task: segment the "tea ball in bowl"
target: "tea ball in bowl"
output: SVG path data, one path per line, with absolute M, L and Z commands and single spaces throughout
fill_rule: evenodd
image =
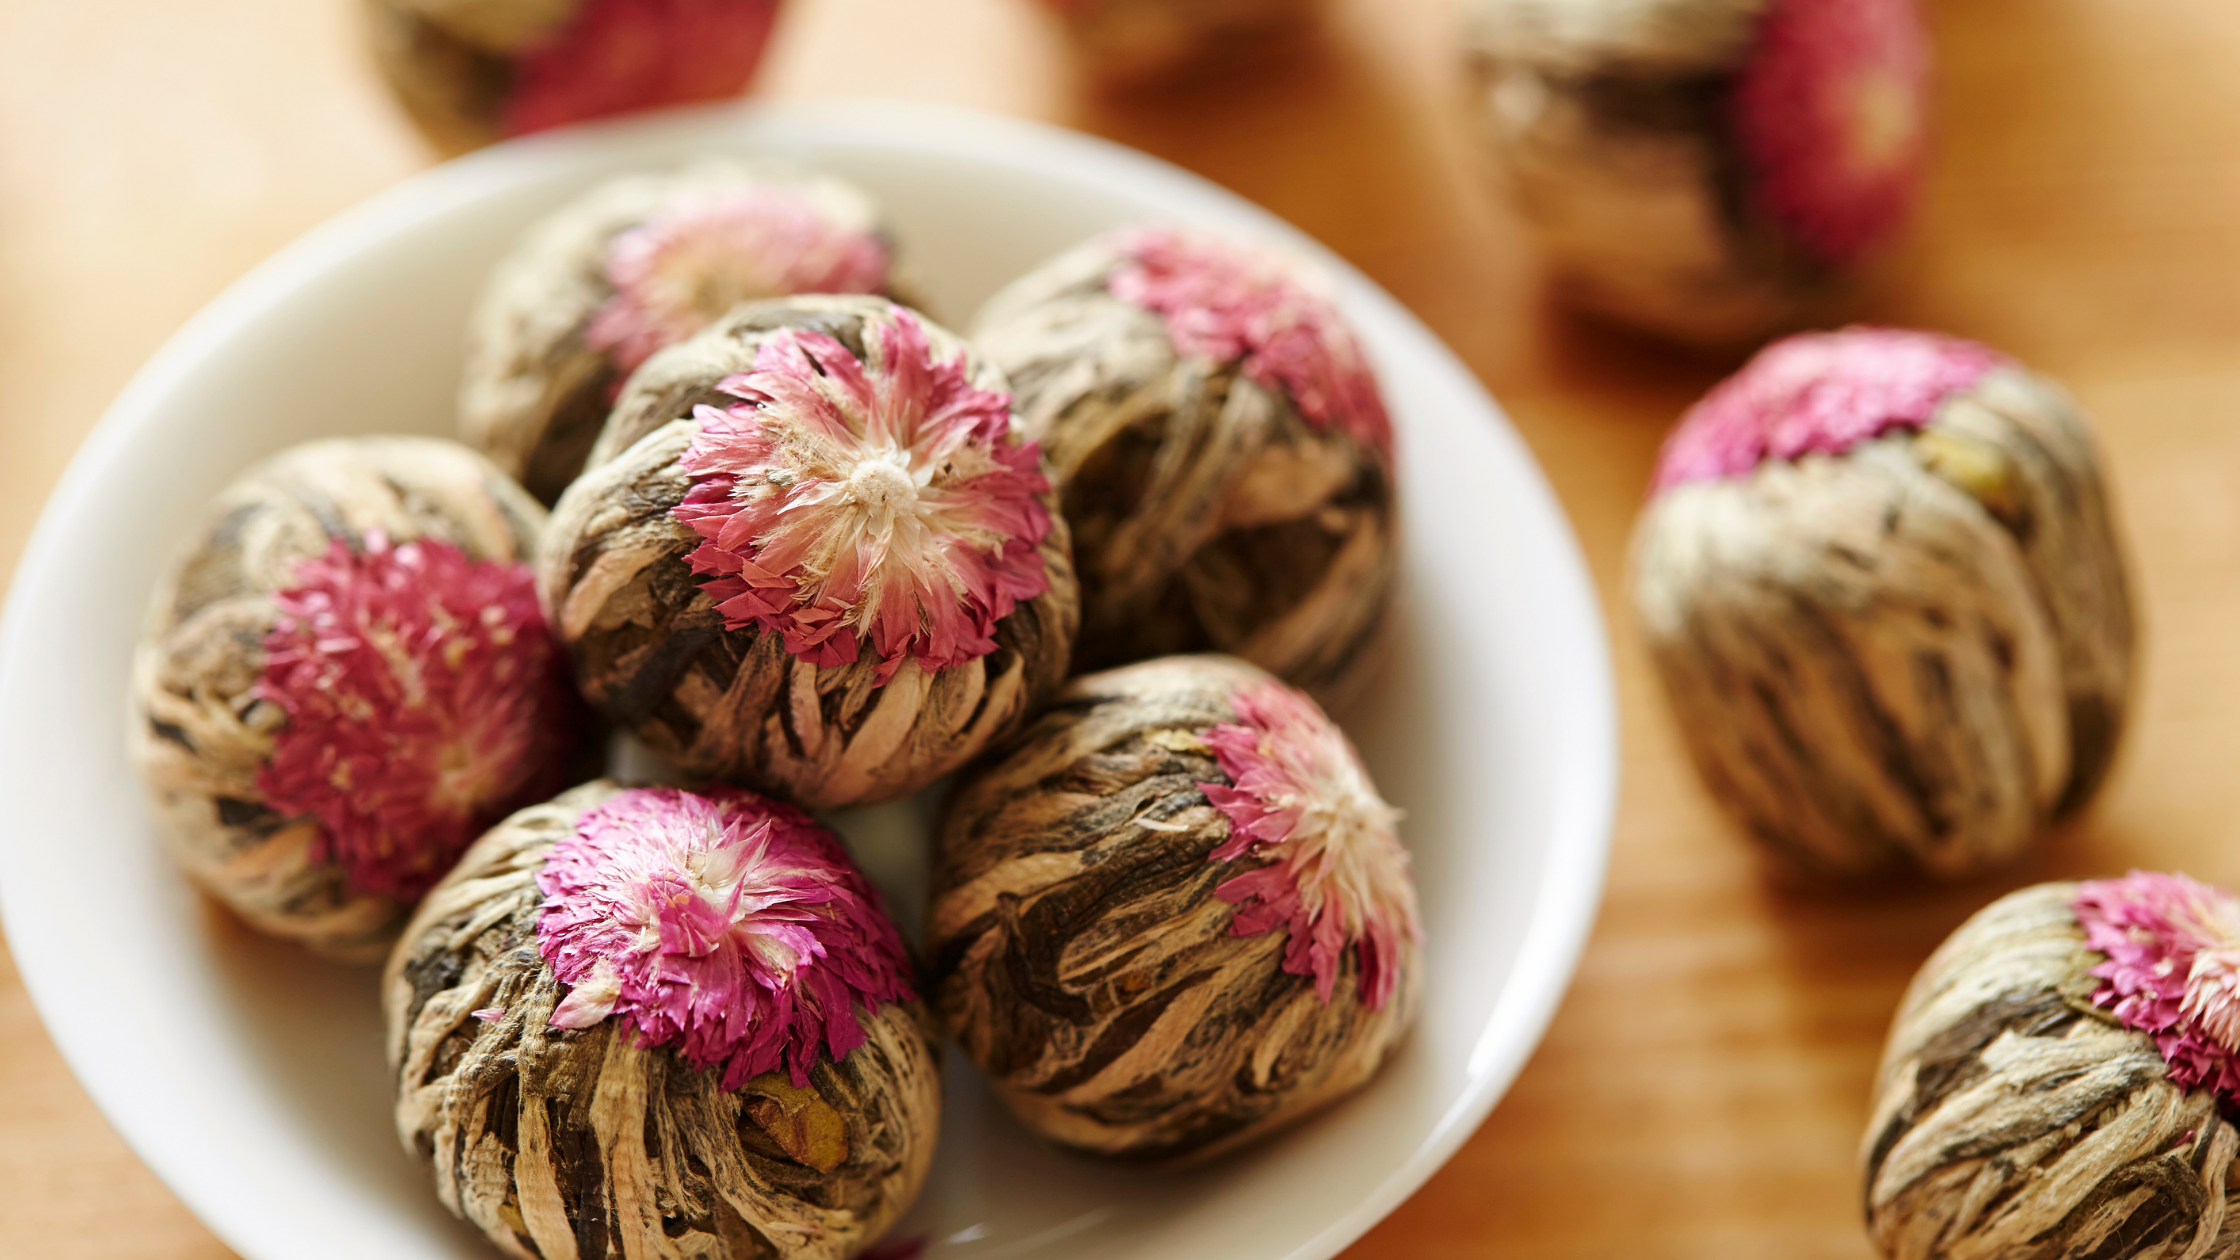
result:
M 1343 698 L 1370 666 L 1397 565 L 1397 511 L 1392 428 L 1365 350 L 1338 303 L 1333 283 L 1309 264 L 1272 249 L 1177 225 L 1152 224 L 1101 236 L 1038 268 L 992 299 L 975 322 L 974 340 L 1012 383 L 1027 433 L 1044 446 L 1059 482 L 1082 587 L 1082 626 L 1075 667 L 1087 671 L 1174 653 L 1223 652 L 1244 658 L 1329 701 Z
M 586 719 L 537 603 L 529 560 L 545 512 L 485 459 L 452 442 L 407 436 L 314 441 L 253 467 L 219 494 L 185 555 L 155 592 L 133 667 L 132 753 L 169 852 L 190 877 L 254 927 L 340 956 L 378 958 L 416 900 L 482 830 L 514 808 L 563 786 Z
M 578 474 L 624 381 L 654 353 L 695 334 L 742 302 L 805 293 L 898 294 L 896 249 L 882 212 L 867 193 L 840 179 L 764 163 L 710 158 L 677 170 L 629 175 L 598 186 L 529 228 L 492 275 L 472 320 L 460 397 L 460 434 L 549 505 Z
M 1933 334 L 1880 328 L 1792 337 L 1767 349 L 1693 408 L 1667 440 L 1634 535 L 1635 614 L 1694 762 L 1713 795 L 1752 837 L 1814 875 L 1839 879 L 1899 868 L 1961 878 L 2013 858 L 2052 821 L 2083 808 L 2108 771 L 2130 702 L 2134 634 L 2126 568 L 2100 459 L 2087 423 L 2061 388 L 1981 345 Z
M 593 451 L 590 469 L 562 495 L 540 552 L 538 590 L 597 710 L 694 774 L 738 781 L 816 808 L 904 796 L 963 764 L 1037 710 L 1065 676 L 1078 613 L 1066 530 L 1036 444 L 1020 430 L 1003 377 L 953 335 L 906 308 L 875 297 L 804 297 L 749 305 L 650 360 L 631 380 Z
M 1302 693 L 1236 658 L 1200 656 L 1157 660 L 1075 679 L 1042 718 L 958 784 L 941 827 L 928 929 L 938 1014 L 1014 1113 L 1043 1138 L 1093 1154 L 1136 1160 L 1202 1159 L 1272 1132 L 1364 1085 L 1390 1056 L 1415 1018 L 1423 978 L 1416 897 L 1394 810 L 1380 798 L 1346 736 Z
M 2240 1138 L 2231 1121 L 2240 1086 L 2240 898 L 2180 875 L 2134 872 L 2120 879 L 2039 885 L 2008 895 L 1974 916 L 1941 945 L 1911 982 L 1889 1033 L 1861 1155 L 1868 1234 L 1892 1260 L 2022 1260 L 2056 1256 L 2163 1257 L 2230 1255 L 2240 1242 L 2229 1180 Z
M 441 1201 L 511 1256 L 684 1255 L 723 1260 L 844 1260 L 877 1238 L 915 1199 L 933 1159 L 940 1099 L 938 1072 L 901 935 L 833 835 L 797 809 L 734 789 L 629 788 L 599 780 L 517 813 L 478 841 L 428 897 L 389 959 L 382 984 L 400 1139 L 432 1176 Z

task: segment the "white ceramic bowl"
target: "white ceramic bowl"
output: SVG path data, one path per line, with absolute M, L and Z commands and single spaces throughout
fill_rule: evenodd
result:
M 1560 508 L 1516 435 L 1467 370 L 1395 300 L 1283 223 L 1205 182 L 1133 152 L 1042 126 L 916 106 L 822 104 L 695 113 L 503 146 L 411 179 L 286 248 L 198 315 L 131 383 L 70 466 L 22 559 L 0 632 L 0 902 L 17 964 L 62 1053 L 127 1141 L 227 1243 L 248 1259 L 398 1260 L 495 1254 L 442 1210 L 394 1138 L 372 971 L 339 968 L 249 934 L 200 899 L 160 857 L 123 749 L 128 658 L 149 590 L 212 494 L 251 461 L 302 439 L 370 431 L 448 432 L 465 312 L 488 267 L 524 223 L 602 176 L 715 150 L 783 155 L 855 178 L 887 202 L 941 312 L 959 322 L 1000 284 L 1063 247 L 1127 220 L 1173 217 L 1279 242 L 1330 266 L 1378 367 L 1399 430 L 1406 544 L 1399 664 L 1354 733 L 1386 794 L 1405 809 L 1428 935 L 1426 1004 L 1417 1032 L 1371 1088 L 1269 1144 L 1184 1176 L 1104 1165 L 1042 1149 L 993 1104 L 960 1055 L 948 1055 L 949 1107 L 932 1184 L 904 1228 L 943 1258 L 1315 1260 L 1335 1254 L 1420 1185 L 1478 1125 L 1530 1053 L 1565 988 L 1597 907 L 1616 781 L 1613 694 L 1593 592 Z M 920 811 L 906 805 L 852 817 L 843 826 L 900 902 L 921 888 Z

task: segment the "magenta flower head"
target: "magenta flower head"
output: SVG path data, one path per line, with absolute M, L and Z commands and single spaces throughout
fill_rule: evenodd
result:
M 1247 936 L 1282 928 L 1288 936 L 1282 968 L 1293 975 L 1312 976 L 1319 999 L 1329 1002 L 1344 953 L 1355 952 L 1362 1002 L 1371 1010 L 1382 1009 L 1396 988 L 1404 947 L 1422 939 L 1407 856 L 1394 831 L 1400 815 L 1378 797 L 1351 743 L 1308 697 L 1279 683 L 1267 682 L 1238 690 L 1232 698 L 1239 721 L 1214 726 L 1204 735 L 1228 781 L 1200 783 L 1207 799 L 1230 818 L 1231 838 L 1212 852 L 1212 860 L 1229 863 L 1251 855 L 1269 863 L 1228 880 L 1215 890 L 1218 897 L 1239 907 L 1232 931 Z
M 391 955 L 382 981 L 400 1139 L 432 1177 L 442 1201 L 509 1252 L 581 1256 L 583 1239 L 606 1256 L 759 1256 L 816 1260 L 857 1255 L 905 1212 L 930 1170 L 940 1119 L 940 1074 L 900 934 L 833 834 L 795 808 L 735 789 L 630 788 L 601 779 L 519 812 L 479 838 L 425 902 Z
M 279 619 L 264 638 L 264 674 L 251 694 L 287 715 L 256 781 L 269 809 L 319 820 L 310 859 L 339 866 L 351 892 L 414 900 L 439 878 L 476 835 L 512 809 L 557 790 L 575 734 L 567 718 L 576 707 L 562 656 L 536 603 L 531 569 L 523 560 L 472 560 L 454 544 L 435 538 L 395 544 L 376 530 L 357 549 L 338 539 L 322 555 L 299 563 L 293 583 L 272 595 Z
M 1304 695 L 1234 657 L 1171 657 L 1077 678 L 1009 750 L 961 779 L 942 824 L 928 927 L 937 1012 L 1024 1123 L 1064 1146 L 1133 1159 L 1200 1158 L 1269 1132 L 1369 1081 L 1413 1020 L 1422 992 L 1422 933 L 1408 856 L 1397 836 L 1398 812 L 1381 800 L 1347 737 Z
M 893 235 L 869 194 L 842 180 L 765 163 L 707 158 L 679 169 L 630 175 L 599 185 L 531 226 L 493 272 L 470 325 L 467 362 L 460 394 L 460 434 L 549 503 L 577 476 L 627 377 L 660 349 L 688 339 L 742 303 L 803 293 L 899 294 Z
M 1680 341 L 1729 349 L 1842 313 L 1862 269 L 1902 234 L 1927 171 L 1931 125 L 1931 47 L 1914 0 L 1638 0 L 1628 3 L 1560 4 L 1539 0 L 1474 0 L 1470 57 L 1480 117 L 1519 210 L 1537 230 L 1561 301 Z
M 538 925 L 538 948 L 569 993 L 551 1016 L 552 1027 L 581 1029 L 613 1016 L 631 1025 L 641 1046 L 672 1046 L 693 1066 L 720 1072 L 727 1090 L 783 1065 L 796 1087 L 806 1087 L 820 1053 L 838 1061 L 865 1041 L 858 1017 L 886 1002 L 914 1002 L 903 939 L 831 833 L 793 807 L 737 790 L 627 790 L 583 814 L 574 833 L 554 845 L 536 882 L 546 898 Z
M 1938 948 L 1908 987 L 1889 1034 L 1861 1156 L 1868 1230 L 1884 1256 L 2211 1256 L 2228 1247 L 2236 1195 L 2229 1173 L 2240 1145 L 2235 1007 L 2240 1005 L 2240 898 L 2180 875 L 2136 872 L 2115 880 L 2037 885 L 2009 894 L 1977 913 Z
M 1363 342 L 1344 315 L 1338 285 L 1309 264 L 1268 248 L 1177 225 L 1153 224 L 1107 233 L 1056 257 L 999 293 L 979 315 L 973 339 L 1012 380 L 1025 429 L 1049 453 L 1074 535 L 1083 590 L 1083 629 L 1075 664 L 1085 672 L 1161 655 L 1217 651 L 1242 656 L 1333 705 L 1360 690 L 1376 661 L 1382 616 L 1397 564 L 1394 432 Z
M 743 92 L 757 69 L 779 9 L 779 0 L 378 0 L 370 7 L 375 56 L 399 101 L 437 147 L 456 152 L 507 137 L 649 109 L 722 99 Z
M 528 559 L 544 513 L 486 461 L 454 443 L 421 438 L 363 438 L 305 444 L 252 469 L 221 493 L 193 548 L 157 595 L 136 662 L 136 757 L 173 853 L 193 878 L 256 927 L 344 956 L 377 956 L 418 897 L 443 874 L 472 839 L 512 809 L 563 786 L 587 719 L 536 598 Z
M 1664 445 L 1634 537 L 1635 607 L 1705 785 L 1751 835 L 1815 876 L 1845 878 L 1906 867 L 1961 878 L 2013 858 L 2051 821 L 2084 807 L 2109 769 L 2128 704 L 2133 635 L 2125 567 L 2089 426 L 2060 388 L 1983 346 L 1928 332 L 1857 328 L 1788 338 L 1767 348 L 1684 416 Z
M 654 356 L 632 379 L 592 454 L 590 471 L 563 496 L 540 566 L 540 590 L 594 705 L 700 775 L 732 778 L 813 806 L 832 807 L 904 794 L 961 764 L 1054 691 L 1066 665 L 1077 614 L 1068 540 L 1036 444 L 1019 430 L 1003 380 L 954 337 L 906 308 L 870 297 L 807 297 L 743 306 L 699 336 Z

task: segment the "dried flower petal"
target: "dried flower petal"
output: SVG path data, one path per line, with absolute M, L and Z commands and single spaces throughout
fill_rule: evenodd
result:
M 2094 1003 L 2109 1010 L 2126 1026 L 2150 1034 L 2170 1067 L 2170 1078 L 2184 1088 L 2210 1087 L 2227 1103 L 2240 1105 L 2240 898 L 2182 875 L 2134 871 L 2120 879 L 2084 883 L 2072 903 L 2088 945 L 2108 958 L 2089 973 L 2106 982 L 2093 994 Z
M 566 25 L 524 52 L 513 63 L 513 88 L 505 102 L 500 126 L 504 134 L 517 135 L 636 110 L 724 98 L 742 90 L 755 72 L 777 12 L 777 0 L 587 0 Z
M 878 293 L 889 285 L 889 250 L 876 234 L 836 220 L 805 190 L 772 183 L 757 183 L 681 202 L 618 234 L 607 246 L 603 272 L 615 291 L 586 329 L 586 345 L 609 352 L 620 374 L 628 374 L 659 350 L 687 338 L 744 301 L 806 293 Z
M 1008 396 L 973 386 L 963 356 L 936 363 L 923 324 L 900 309 L 870 326 L 867 362 L 822 332 L 786 329 L 760 347 L 754 370 L 723 381 L 721 389 L 743 401 L 727 409 L 699 408 L 700 429 L 681 461 L 695 485 L 673 514 L 706 540 L 688 559 L 731 630 L 754 625 L 783 636 L 785 650 L 818 667 L 854 662 L 868 645 L 883 683 L 908 659 L 931 671 L 976 660 L 995 649 L 994 628 L 1017 604 L 1043 594 L 1050 581 L 1036 549 L 1052 528 L 1037 445 L 1016 435 Z
M 341 540 L 297 569 L 295 584 L 273 596 L 281 618 L 265 639 L 266 663 L 254 695 L 288 714 L 256 783 L 272 808 L 284 815 L 310 815 L 322 824 L 316 859 L 341 865 L 352 891 L 414 898 L 435 882 L 477 834 L 506 813 L 559 787 L 575 704 L 561 655 L 547 632 L 526 563 L 472 560 L 453 544 L 428 538 L 396 545 L 374 532 L 357 552 Z
M 539 952 L 570 992 L 550 1020 L 555 1027 L 585 1027 L 613 1014 L 634 1028 L 641 1046 L 672 1045 L 696 1068 L 722 1070 L 726 1090 L 784 1065 L 796 1086 L 806 1086 L 821 1049 L 837 1063 L 865 1040 L 855 1006 L 869 1014 L 884 1002 L 914 1000 L 903 942 L 872 889 L 828 831 L 794 808 L 740 790 L 628 790 L 583 813 L 573 834 L 554 845 L 536 881 L 545 898 L 537 928 Z
M 2008 361 L 1977 343 L 1930 333 L 1878 328 L 1853 328 L 1835 332 L 1793 336 L 1767 347 L 1686 413 L 1663 445 L 1652 488 L 1659 491 L 1688 482 L 1741 476 L 1768 460 L 1795 460 L 1808 453 L 1839 454 L 1892 430 L 1919 428 L 1930 420 L 1941 403 Z
M 1893 235 L 1909 214 L 1927 154 L 1928 41 L 1911 0 L 1780 0 L 1760 20 L 1755 48 L 1736 80 L 1732 100 L 1734 124 L 1749 166 L 1755 195 L 1777 222 L 1822 261 L 1840 265 L 1853 261 Z
M 1281 926 L 1289 932 L 1283 970 L 1314 977 L 1319 998 L 1330 1001 L 1344 950 L 1356 947 L 1361 997 L 1371 1010 L 1381 1009 L 1396 987 L 1403 943 L 1422 939 L 1407 855 L 1394 832 L 1399 813 L 1379 799 L 1355 751 L 1339 729 L 1303 694 L 1274 681 L 1240 689 L 1232 699 L 1240 722 L 1216 725 L 1204 735 L 1230 784 L 1200 784 L 1208 800 L 1230 818 L 1232 835 L 1209 856 L 1224 863 L 1249 855 L 1273 858 L 1272 864 L 1229 879 L 1215 893 L 1238 908 L 1232 932 L 1247 937 Z
M 1389 455 L 1392 441 L 1389 420 L 1364 351 L 1330 295 L 1313 282 L 1312 274 L 1280 255 L 1174 227 L 1158 225 L 1129 230 L 1118 241 L 1126 260 L 1106 281 L 1115 297 L 1163 316 L 1177 352 L 1218 362 L 1241 361 L 1247 376 L 1263 387 L 1287 395 L 1309 421 L 1321 428 L 1335 425 L 1364 445 Z

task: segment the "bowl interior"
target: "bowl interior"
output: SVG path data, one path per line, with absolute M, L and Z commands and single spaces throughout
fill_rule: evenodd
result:
M 1041 1148 L 1002 1112 L 952 1048 L 941 1150 L 925 1197 L 900 1230 L 942 1257 L 1309 1258 L 1334 1254 L 1422 1182 L 1482 1118 L 1536 1042 L 1569 975 L 1596 905 L 1615 783 L 1613 714 L 1605 650 L 1591 589 L 1561 513 L 1523 446 L 1476 383 L 1428 332 L 1380 290 L 1262 211 L 1153 160 L 1050 129 L 941 110 L 826 106 L 710 111 L 541 139 L 456 162 L 390 191 L 289 247 L 195 319 L 128 389 L 67 473 L 22 563 L 0 639 L 0 900 L 18 964 L 58 1044 L 114 1124 L 196 1212 L 245 1257 L 483 1257 L 488 1245 L 444 1212 L 394 1138 L 372 971 L 332 966 L 246 932 L 194 894 L 161 858 L 123 752 L 128 660 L 147 594 L 214 492 L 251 461 L 306 438 L 366 432 L 449 432 L 465 314 L 489 266 L 526 222 L 602 176 L 718 150 L 792 157 L 858 180 L 889 205 L 940 319 L 959 324 L 1004 281 L 1092 233 L 1131 220 L 1174 217 L 1276 241 L 1329 264 L 1376 361 L 1400 434 L 1406 541 L 1398 652 L 1374 697 L 1348 722 L 1385 794 L 1404 809 L 1428 933 L 1426 1002 L 1420 1028 L 1372 1087 L 1276 1140 L 1208 1167 L 1173 1174 L 1100 1164 Z M 925 801 L 846 814 L 839 824 L 908 919 L 923 893 Z

